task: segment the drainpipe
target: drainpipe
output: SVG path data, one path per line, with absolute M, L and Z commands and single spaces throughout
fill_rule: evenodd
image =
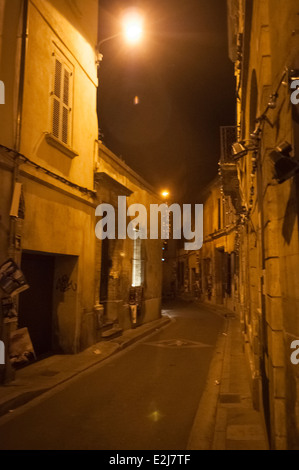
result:
M 18 100 L 17 119 L 17 123 L 15 143 L 15 150 L 19 152 L 20 148 L 22 123 L 23 99 L 24 91 L 25 69 L 27 49 L 28 45 L 28 31 L 29 27 L 28 22 L 28 12 L 29 0 L 23 0 L 23 16 L 22 37 L 21 54 L 20 67 L 19 90 Z
M 15 137 L 14 150 L 20 153 L 21 141 L 22 119 L 25 73 L 26 59 L 28 40 L 28 12 L 29 0 L 23 0 L 23 10 L 22 33 L 21 55 L 20 60 L 20 74 L 19 79 L 18 102 L 17 112 L 16 133 Z M 15 243 L 18 220 L 11 218 L 10 225 L 9 250 L 9 254 L 18 264 L 19 260 L 15 248 Z M 17 157 L 14 164 L 13 177 L 13 181 L 12 194 L 14 190 L 15 184 L 18 180 L 19 174 L 19 162 Z
M 25 73 L 26 58 L 28 39 L 28 12 L 29 0 L 23 0 L 23 7 L 22 36 L 19 83 L 17 116 L 15 142 L 14 143 L 14 150 L 20 153 L 22 123 L 23 101 Z M 5 345 L 5 365 L 3 375 L 1 373 L 0 381 L 6 383 L 11 382 L 15 377 L 15 371 L 12 367 L 9 359 L 10 339 L 11 330 L 15 329 L 15 324 L 10 323 L 5 325 L 3 322 L 2 327 L 3 337 Z M 13 258 L 17 264 L 20 264 L 20 260 L 21 250 L 16 248 L 16 236 L 21 234 L 22 225 L 18 219 L 11 217 L 10 221 L 9 244 L 9 257 Z M 19 174 L 19 165 L 18 158 L 15 159 L 12 180 L 12 197 L 15 188 L 15 184 L 18 180 Z M 18 295 L 16 298 L 16 307 L 18 307 Z

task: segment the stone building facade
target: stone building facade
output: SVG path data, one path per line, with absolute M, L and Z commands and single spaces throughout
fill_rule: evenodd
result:
M 238 304 L 238 258 L 236 254 L 235 238 L 236 218 L 236 213 L 230 196 L 223 196 L 221 179 L 218 177 L 205 188 L 200 197 L 200 201 L 203 205 L 203 245 L 200 250 L 188 252 L 180 248 L 177 269 L 178 291 L 188 297 L 195 298 L 203 302 L 221 305 L 234 311 Z
M 118 187 L 135 200 L 155 199 L 152 189 L 127 167 L 123 168 L 121 162 L 107 150 L 103 151 L 98 139 L 97 99 L 98 77 L 97 51 L 98 29 L 98 0 L 0 0 L 0 78 L 5 87 L 5 104 L 0 105 L 0 202 L 1 212 L 0 235 L 0 265 L 10 257 L 20 266 L 31 288 L 13 299 L 18 315 L 12 322 L 8 320 L 1 311 L 1 336 L 6 342 L 6 368 L 1 370 L 2 381 L 12 377 L 8 359 L 10 334 L 17 328 L 28 327 L 37 357 L 50 353 L 77 353 L 101 338 L 101 308 L 99 295 L 101 276 L 99 268 L 101 250 L 95 236 L 96 208 L 107 192 L 107 180 L 98 179 L 98 173 L 108 173 Z M 158 247 L 159 257 L 151 253 L 151 247 L 147 247 L 146 255 L 150 261 L 147 265 L 146 280 L 155 271 L 155 281 L 144 290 L 143 322 L 160 316 L 160 295 L 157 285 L 161 270 L 161 253 Z M 109 300 L 130 299 L 130 275 L 122 286 L 127 295 L 120 296 L 112 283 L 117 284 L 119 258 L 109 273 Z M 120 314 L 121 307 L 110 306 L 107 314 L 114 321 L 118 320 L 123 328 L 130 326 L 127 318 Z M 131 247 L 122 246 L 127 262 L 122 265 L 126 273 L 132 268 Z M 110 155 L 106 164 L 100 154 Z
M 133 241 L 131 238 L 121 239 L 116 235 L 115 239 L 101 241 L 97 239 L 96 246 L 96 271 L 95 278 L 96 302 L 98 314 L 103 315 L 102 324 L 112 323 L 122 331 L 156 319 L 160 316 L 161 308 L 162 274 L 162 247 L 163 243 L 162 239 L 150 240 L 150 204 L 161 205 L 161 198 L 149 184 L 135 172 L 122 160 L 110 151 L 104 144 L 99 143 L 99 154 L 96 166 L 95 177 L 98 200 L 99 204 L 109 204 L 115 209 L 116 231 L 119 226 L 119 214 L 122 208 L 119 202 L 119 197 L 126 197 L 125 211 L 135 204 L 142 204 L 147 211 L 147 239 Z M 135 302 L 137 306 L 136 317 L 132 317 L 132 306 Z M 135 217 L 127 217 L 127 223 Z
M 263 409 L 272 449 L 299 449 L 299 367 L 291 363 L 291 342 L 299 339 L 299 296 L 298 281 L 299 271 L 298 200 L 299 182 L 296 174 L 299 155 L 299 108 L 291 103 L 291 82 L 299 76 L 299 6 L 296 0 L 281 1 L 277 0 L 228 0 L 229 56 L 234 63 L 237 88 L 237 105 L 236 140 L 240 145 L 234 147 L 234 157 L 228 162 L 232 171 L 238 174 L 239 193 L 241 209 L 239 213 L 238 238 L 240 266 L 240 311 L 250 361 L 257 406 Z M 222 177 L 227 178 L 229 169 L 222 164 Z
M 96 143 L 98 131 L 96 100 L 98 84 L 95 45 L 97 41 L 97 0 L 72 2 L 62 1 L 41 1 L 1 0 L 1 78 L 5 84 L 6 100 L 0 111 L 1 177 L 1 210 L 2 220 L 0 232 L 1 262 L 12 257 L 22 269 L 30 286 L 29 290 L 20 294 L 17 307 L 18 317 L 15 323 L 4 324 L 5 335 L 9 336 L 13 328 L 28 327 L 37 356 L 53 352 L 76 353 L 81 349 L 82 331 L 85 315 L 94 310 L 94 275 L 95 253 L 94 216 L 96 204 L 96 194 L 94 190 L 94 168 L 97 151 Z M 22 189 L 20 203 L 24 204 L 23 215 L 14 217 L 11 212 L 12 200 L 19 183 Z

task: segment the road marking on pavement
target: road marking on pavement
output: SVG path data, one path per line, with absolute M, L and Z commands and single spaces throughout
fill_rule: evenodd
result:
M 170 348 L 174 349 L 181 348 L 210 348 L 214 346 L 206 344 L 200 342 L 196 342 L 188 340 L 180 339 L 171 339 L 169 340 L 163 340 L 155 342 L 150 342 L 144 343 L 142 344 L 146 345 L 165 348 Z

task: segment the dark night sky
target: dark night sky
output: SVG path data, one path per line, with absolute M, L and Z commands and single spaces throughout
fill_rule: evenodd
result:
M 102 45 L 101 52 L 105 55 L 100 69 L 100 127 L 104 135 L 104 143 L 116 154 L 123 157 L 128 164 L 158 189 L 169 188 L 173 199 L 188 202 L 198 199 L 201 188 L 216 176 L 220 150 L 219 126 L 235 124 L 235 107 L 233 65 L 228 58 L 226 8 L 226 0 L 146 0 L 134 1 L 100 0 L 100 39 L 116 33 L 120 30 L 119 19 L 124 8 L 134 6 L 142 10 L 146 21 L 145 37 L 140 45 L 131 47 L 124 43 L 123 38 L 117 38 Z M 139 96 L 140 104 L 134 105 L 134 96 Z

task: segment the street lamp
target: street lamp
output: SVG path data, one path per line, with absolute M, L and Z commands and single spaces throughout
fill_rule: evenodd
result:
M 134 10 L 130 10 L 122 17 L 122 31 L 119 32 L 113 35 L 103 39 L 98 43 L 97 47 L 98 53 L 98 57 L 97 64 L 99 65 L 103 59 L 103 55 L 101 52 L 101 45 L 113 39 L 123 35 L 127 43 L 132 45 L 137 44 L 141 40 L 143 33 L 143 28 L 144 20 L 142 16 L 138 12 Z
M 143 32 L 143 19 L 142 17 L 139 13 L 132 11 L 126 14 L 123 19 L 123 33 L 127 41 L 131 44 L 135 44 L 139 42 L 141 40 Z

